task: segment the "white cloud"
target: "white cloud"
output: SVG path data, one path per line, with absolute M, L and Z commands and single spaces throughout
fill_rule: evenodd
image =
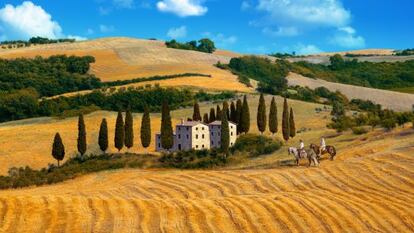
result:
M 26 1 L 19 5 L 14 6 L 10 4 L 6 4 L 3 8 L 0 9 L 0 40 L 27 39 L 36 36 L 46 37 L 51 39 L 62 38 L 70 38 L 78 40 L 84 40 L 88 38 L 72 35 L 66 36 L 58 22 L 53 20 L 51 15 L 40 6 L 36 5 L 30 1 Z
M 88 40 L 88 38 L 79 36 L 69 35 L 66 37 L 70 39 L 75 39 L 77 41 L 81 41 Z
M 105 25 L 101 24 L 100 26 L 99 24 L 99 28 L 100 32 L 105 33 L 109 33 L 114 31 L 115 30 L 114 26 L 110 25 Z
M 89 36 L 90 35 L 94 34 L 94 30 L 90 28 L 88 28 L 86 32 Z
M 316 46 L 311 44 L 310 45 L 298 44 L 294 46 L 294 47 L 296 54 L 301 55 L 306 55 L 322 53 L 323 51 Z
M 365 47 L 365 39 L 361 36 L 356 35 L 356 30 L 351 27 L 342 27 L 344 28 L 339 28 L 335 35 L 330 39 L 330 43 L 346 48 L 361 48 Z
M 241 10 L 246 10 L 250 8 L 251 6 L 250 2 L 246 1 L 243 1 L 241 5 Z
M 266 12 L 271 22 L 284 26 L 301 25 L 305 25 L 339 27 L 345 26 L 349 23 L 351 15 L 349 11 L 344 8 L 339 0 L 260 0 L 257 9 Z
M 213 34 L 209 32 L 206 32 L 202 34 L 205 37 L 207 37 L 214 41 L 216 45 L 216 47 L 222 48 L 226 48 L 226 47 L 236 43 L 238 40 L 239 39 L 235 36 L 227 36 L 221 33 Z
M 175 39 L 183 38 L 187 36 L 187 30 L 186 26 L 182 26 L 177 28 L 172 28 L 168 30 L 167 35 L 169 37 Z
M 0 9 L 0 24 L 3 29 L 2 36 L 8 39 L 27 39 L 34 36 L 39 36 L 46 37 L 54 39 L 55 38 L 63 37 L 62 29 L 59 24 L 59 23 L 53 20 L 51 15 L 45 11 L 42 7 L 35 5 L 31 1 L 26 1 L 21 4 L 22 5 L 14 6 L 10 4 L 5 5 L 5 7 Z
M 133 8 L 134 4 L 134 0 L 113 0 L 113 4 L 117 7 L 122 8 Z
M 179 16 L 179 17 L 198 16 L 204 15 L 208 10 L 208 8 L 204 6 L 202 6 L 201 1 L 202 0 L 164 0 L 157 2 L 157 9 L 162 12 L 167 12 L 175 14 Z
M 278 37 L 279 36 L 283 36 L 287 37 L 300 35 L 299 34 L 299 32 L 297 28 L 295 27 L 278 27 L 278 29 L 276 30 L 274 30 L 268 27 L 266 27 L 263 29 L 263 33 L 267 35 Z

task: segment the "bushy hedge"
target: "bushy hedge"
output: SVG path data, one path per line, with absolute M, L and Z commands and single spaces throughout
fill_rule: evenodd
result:
M 281 141 L 268 137 L 261 135 L 250 134 L 247 134 L 239 136 L 235 144 L 231 149 L 233 153 L 237 151 L 242 152 L 246 152 L 250 155 L 253 156 L 257 156 L 266 154 L 270 154 L 279 149 L 280 149 L 283 144 Z
M 38 170 L 31 169 L 30 167 L 12 168 L 9 171 L 7 176 L 0 176 L 0 189 L 17 188 L 31 186 L 37 186 L 56 183 L 75 178 L 75 177 L 86 174 L 105 170 L 109 170 L 125 168 L 138 168 L 149 166 L 157 161 L 150 155 L 137 155 L 133 154 L 115 155 L 104 154 L 106 155 L 93 156 L 78 158 L 78 157 L 70 159 L 61 166 L 57 167 L 54 165 L 49 165 L 49 167 Z
M 173 40 L 165 42 L 165 43 L 168 48 L 172 48 L 186 50 L 192 50 L 207 53 L 213 53 L 216 49 L 214 42 L 207 38 L 205 38 L 198 41 L 191 41 L 184 43 L 177 42 L 177 41 L 173 39 Z
M 228 159 L 218 150 L 213 149 L 211 150 L 199 150 L 181 151 L 174 153 L 167 154 L 163 154 L 159 160 L 164 167 L 172 167 L 182 169 L 192 169 L 207 168 L 211 168 L 225 165 Z

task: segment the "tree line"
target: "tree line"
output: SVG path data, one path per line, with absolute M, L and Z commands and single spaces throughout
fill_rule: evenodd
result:
M 125 112 L 125 120 L 121 111 L 117 115 L 115 127 L 114 142 L 115 148 L 120 152 L 125 146 L 128 150 L 134 146 L 134 119 L 130 110 Z M 151 143 L 151 121 L 149 108 L 145 107 L 140 126 L 140 138 L 141 144 L 144 148 L 148 148 Z M 88 145 L 87 140 L 87 135 L 84 117 L 81 113 L 78 118 L 78 126 L 77 149 L 79 157 L 82 159 L 86 155 Z M 58 131 L 54 137 L 52 148 L 52 156 L 57 160 L 58 168 L 61 162 L 64 158 L 66 153 L 64 143 Z M 100 125 L 98 136 L 98 145 L 103 154 L 105 154 L 109 147 L 108 128 L 107 120 L 103 118 Z
M 166 41 L 165 44 L 168 48 L 180 49 L 185 50 L 192 50 L 207 53 L 213 53 L 216 49 L 215 45 L 213 41 L 207 38 L 206 38 L 196 41 L 195 40 L 184 43 L 177 42 L 176 40 Z
M 52 39 L 36 36 L 38 37 L 31 37 L 28 41 L 24 40 L 14 40 L 2 41 L 0 42 L 1 48 L 6 49 L 10 49 L 15 47 L 19 48 L 24 47 L 30 47 L 31 45 L 44 44 L 62 43 L 67 42 L 72 43 L 76 41 L 76 39 L 63 38 L 61 39 Z

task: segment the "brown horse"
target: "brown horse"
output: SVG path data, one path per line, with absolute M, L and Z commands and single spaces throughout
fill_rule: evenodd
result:
M 330 156 L 330 159 L 333 160 L 336 155 L 336 150 L 334 146 L 326 146 L 324 150 L 320 153 L 320 146 L 319 146 L 315 144 L 311 144 L 310 147 L 318 156 L 318 160 L 323 154 L 327 154 L 327 152 Z

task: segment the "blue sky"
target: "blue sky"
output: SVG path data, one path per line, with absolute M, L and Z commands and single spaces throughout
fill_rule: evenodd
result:
M 25 39 L 37 35 L 53 38 L 70 37 L 85 39 L 113 36 L 124 36 L 142 38 L 175 39 L 185 41 L 207 37 L 213 39 L 220 48 L 246 53 L 294 52 L 304 54 L 325 51 L 337 51 L 368 48 L 391 48 L 398 49 L 414 47 L 414 0 L 365 0 L 361 1 L 353 0 L 58 0 L 34 0 L 30 1 L 2 0 L 0 4 L 0 40 Z

